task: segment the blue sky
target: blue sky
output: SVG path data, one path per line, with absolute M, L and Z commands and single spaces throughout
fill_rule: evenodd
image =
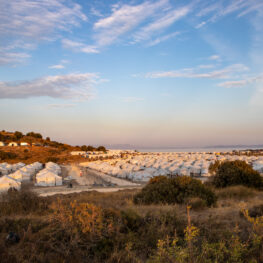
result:
M 197 146 L 226 144 L 262 144 L 263 138 L 263 0 L 195 0 L 189 1 L 175 0 L 122 1 L 52 0 L 16 0 L 8 1 L 0 0 L 0 117 L 1 129 L 27 132 L 32 130 L 56 140 L 76 144 L 129 144 L 137 146 Z

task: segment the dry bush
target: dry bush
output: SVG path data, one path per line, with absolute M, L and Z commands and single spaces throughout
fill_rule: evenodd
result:
M 39 197 L 34 193 L 26 189 L 24 190 L 18 191 L 15 189 L 9 189 L 10 190 L 6 193 L 1 194 L 0 208 L 0 216 L 7 215 L 29 214 L 30 213 L 46 214 L 49 212 L 48 209 L 48 204 L 47 199 Z

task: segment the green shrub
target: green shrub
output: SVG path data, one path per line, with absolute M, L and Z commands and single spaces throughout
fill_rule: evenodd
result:
M 229 186 L 238 185 L 243 185 L 248 187 L 261 188 L 262 188 L 263 184 L 262 183 L 262 179 L 259 173 L 252 168 L 251 165 L 248 164 L 244 161 L 226 161 L 220 164 L 214 177 L 212 180 L 212 184 L 216 187 L 221 188 Z
M 206 205 L 210 206 L 216 203 L 216 196 L 209 188 L 202 184 L 200 180 L 195 179 L 186 176 L 182 176 L 174 178 L 170 178 L 163 176 L 153 177 L 149 182 L 139 193 L 134 196 L 134 203 L 137 204 L 160 204 L 158 203 L 166 204 L 183 203 L 187 202 L 189 198 L 198 197 L 205 201 Z

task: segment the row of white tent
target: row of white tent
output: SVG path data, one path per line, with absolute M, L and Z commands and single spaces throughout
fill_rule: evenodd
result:
M 221 161 L 228 160 L 232 161 L 237 160 L 242 160 L 252 164 L 253 168 L 259 172 L 263 172 L 263 157 L 251 156 L 252 157 L 244 156 L 220 155 L 200 153 L 202 154 L 171 153 L 162 153 L 160 154 L 154 153 L 152 154 L 148 154 L 132 156 L 126 159 L 122 159 L 107 161 L 99 161 L 87 163 L 86 162 L 85 167 L 107 174 L 121 178 L 125 178 L 136 181 L 147 181 L 154 176 L 165 175 L 172 175 L 199 176 L 206 177 L 210 176 L 209 171 L 209 166 L 217 160 Z
M 38 162 L 28 165 L 23 165 L 19 170 L 12 169 L 8 171 L 16 171 L 0 177 L 0 192 L 6 192 L 9 188 L 14 188 L 18 190 L 21 188 L 21 183 L 29 181 L 36 175 L 36 179 L 35 186 L 51 186 L 62 185 L 62 177 L 60 176 L 61 172 L 60 166 L 52 162 L 46 163 L 45 165 L 45 169 L 43 169 L 43 165 Z M 10 167 L 6 163 L 0 167 Z
M 54 163 L 50 162 L 45 165 L 45 169 L 42 170 L 36 174 L 36 181 L 35 185 L 38 186 L 58 186 L 62 185 L 63 181 L 61 176 L 58 176 L 61 174 L 61 170 L 60 166 Z
M 9 171 L 15 171 L 12 173 L 7 174 L 9 175 L 3 175 L 0 179 L 0 192 L 4 192 L 11 188 L 14 188 L 18 190 L 21 188 L 21 183 L 23 182 L 30 181 L 37 171 L 41 170 L 43 166 L 40 162 L 36 162 L 29 165 L 25 165 L 21 163 L 14 165 L 12 165 L 12 168 L 7 164 L 2 164 L 2 168 L 5 165 L 5 167 L 8 167 Z M 22 167 L 19 169 L 17 168 Z
M 25 164 L 21 162 L 15 164 L 1 163 L 0 164 L 0 175 L 8 175 L 8 174 L 16 171 L 25 166 Z

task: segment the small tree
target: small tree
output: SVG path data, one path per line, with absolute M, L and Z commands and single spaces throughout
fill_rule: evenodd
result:
M 104 146 L 100 146 L 96 149 L 99 151 L 101 151 L 106 152 L 106 148 Z
M 237 160 L 238 161 L 226 161 L 222 163 L 218 166 L 217 171 L 213 179 L 212 180 L 212 184 L 216 187 L 224 187 L 236 185 L 243 185 L 248 187 L 261 188 L 262 188 L 263 184 L 262 179 L 259 173 L 253 169 L 251 165 L 247 164 L 245 161 L 241 161 Z
M 18 140 L 22 138 L 23 137 L 23 133 L 18 131 L 17 130 L 14 134 L 16 140 L 17 139 Z

